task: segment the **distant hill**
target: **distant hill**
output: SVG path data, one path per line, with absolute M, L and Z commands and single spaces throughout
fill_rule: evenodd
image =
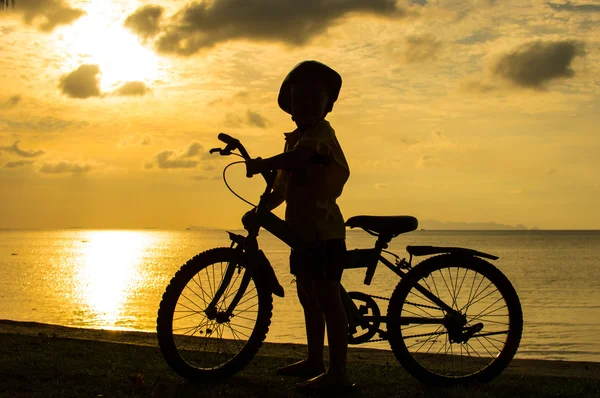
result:
M 494 222 L 479 222 L 475 223 L 461 222 L 442 222 L 435 220 L 419 220 L 419 229 L 442 230 L 530 230 L 527 226 L 520 224 L 514 226 L 502 224 Z M 537 227 L 533 227 L 532 230 L 538 229 Z
M 538 227 L 528 228 L 527 226 L 519 224 L 515 226 L 507 225 L 494 222 L 480 222 L 476 223 L 460 222 L 444 222 L 428 219 L 426 220 L 419 220 L 419 225 L 418 229 L 431 230 L 538 230 Z M 242 228 L 226 229 L 193 225 L 191 225 L 184 229 L 191 231 L 220 231 L 229 230 L 234 231 Z
M 195 225 L 191 225 L 187 227 L 186 230 L 193 231 L 222 231 L 225 229 L 212 227 L 199 226 Z

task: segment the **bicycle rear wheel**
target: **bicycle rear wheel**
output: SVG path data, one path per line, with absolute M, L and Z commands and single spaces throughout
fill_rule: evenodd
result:
M 390 300 L 387 317 L 390 344 L 395 355 L 406 370 L 421 381 L 441 384 L 488 381 L 502 372 L 513 358 L 519 346 L 523 325 L 521 305 L 517 293 L 507 278 L 493 265 L 479 258 L 447 254 L 430 258 L 417 265 L 397 286 Z M 457 312 L 449 314 L 416 289 L 417 284 L 424 287 Z M 444 322 L 431 323 L 433 318 Z M 401 317 L 412 318 L 403 321 Z M 451 328 L 455 333 L 448 333 Z
M 239 253 L 231 248 L 217 248 L 201 253 L 190 260 L 175 274 L 162 297 L 157 319 L 157 333 L 160 349 L 168 365 L 181 376 L 191 381 L 209 381 L 219 377 L 231 375 L 243 368 L 255 355 L 266 336 L 272 315 L 272 297 L 269 289 L 253 276 L 243 296 L 237 305 L 230 319 L 225 321 L 218 318 L 209 319 L 205 311 L 221 284 L 229 283 L 217 304 L 217 311 L 225 311 L 238 291 L 246 269 L 241 263 Z M 231 264 L 237 267 L 229 282 L 224 278 L 226 269 Z

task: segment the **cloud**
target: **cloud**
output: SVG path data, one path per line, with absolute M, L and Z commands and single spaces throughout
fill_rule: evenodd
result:
M 296 0 L 213 0 L 215 1 L 194 2 L 184 7 L 166 22 L 161 24 L 162 8 L 158 6 L 143 7 L 137 10 L 127 18 L 126 26 L 144 38 L 156 36 L 155 46 L 159 52 L 185 56 L 189 56 L 199 51 L 230 40 L 243 39 L 262 41 L 280 42 L 295 46 L 301 46 L 339 22 L 346 16 L 359 13 L 391 18 L 404 18 L 408 12 L 396 5 L 396 0 L 345 0 L 341 1 L 323 0 L 300 1 Z
M 123 25 L 128 28 L 141 37 L 145 39 L 154 36 L 160 32 L 160 23 L 163 13 L 163 8 L 159 6 L 149 5 L 148 6 L 144 6 L 138 9 L 132 14 L 127 17 Z
M 9 97 L 9 99 L 4 103 L 0 103 L 0 109 L 9 109 L 17 106 L 21 101 L 21 97 L 17 95 L 16 95 Z
M 10 9 L 9 8 L 11 5 L 14 9 L 15 4 L 15 0 L 1 0 L 0 3 L 0 10 Z
M 258 104 L 271 104 L 273 100 L 271 96 L 267 93 L 255 90 L 247 91 L 249 90 L 242 90 L 234 93 L 219 97 L 212 100 L 206 105 L 211 106 L 220 106 L 224 108 L 230 108 L 236 105 L 251 105 L 255 106 Z
M 16 27 L 8 26 L 0 26 L 0 33 L 4 36 L 17 32 L 17 28 Z
M 143 82 L 137 81 L 133 81 L 131 82 L 127 82 L 122 85 L 116 90 L 116 94 L 122 96 L 142 96 L 151 91 Z
M 499 37 L 499 35 L 493 33 L 486 30 L 479 30 L 469 34 L 469 36 L 464 37 L 455 41 L 456 44 L 471 45 L 485 43 L 491 40 L 493 40 Z
M 459 83 L 459 90 L 470 93 L 485 94 L 493 91 L 498 89 L 498 87 L 488 82 L 476 79 L 467 79 Z
M 84 64 L 75 70 L 61 77 L 59 86 L 63 94 L 73 98 L 85 99 L 91 97 L 98 97 L 101 95 L 97 75 L 101 72 L 97 65 Z
M 269 123 L 268 120 L 259 114 L 248 109 L 247 113 L 248 123 L 253 126 L 265 129 L 268 123 Z
M 164 150 L 156 154 L 151 161 L 145 163 L 144 168 L 149 169 L 156 167 L 160 169 L 192 169 L 197 167 L 204 160 L 208 158 L 208 153 L 201 144 L 197 142 L 192 142 L 186 150 L 176 152 L 172 150 Z
M 27 166 L 32 164 L 35 162 L 32 160 L 21 160 L 17 161 L 11 161 L 7 162 L 4 166 L 4 168 L 18 168 Z
M 246 125 L 252 126 L 265 129 L 270 123 L 270 121 L 258 113 L 248 109 L 244 118 L 232 113 L 228 113 L 226 116 L 225 123 L 226 126 L 232 128 L 237 128 Z
M 183 158 L 199 156 L 203 150 L 203 149 L 202 145 L 196 142 L 193 142 L 189 147 L 185 153 L 180 156 L 185 157 Z
M 61 77 L 59 87 L 63 94 L 73 98 L 84 99 L 92 97 L 100 97 L 103 95 L 100 89 L 98 76 L 101 72 L 98 65 L 84 64 L 79 67 L 75 70 Z M 112 93 L 119 96 L 143 96 L 151 91 L 149 87 L 143 82 L 139 81 L 125 82 Z
M 182 169 L 196 168 L 198 161 L 190 159 L 186 159 L 178 158 L 173 151 L 165 150 L 155 155 L 154 159 L 154 163 L 158 168 L 163 169 Z M 150 163 L 148 168 L 152 167 L 153 163 Z
M 536 41 L 524 44 L 498 59 L 492 67 L 492 75 L 503 78 L 520 87 L 536 89 L 543 89 L 545 83 L 555 79 L 572 77 L 576 74 L 571 67 L 571 63 L 575 57 L 585 55 L 583 43 L 573 40 L 566 40 L 562 41 Z
M 565 4 L 561 4 L 548 2 L 547 5 L 551 8 L 556 11 L 561 11 L 582 12 L 600 12 L 600 4 L 572 4 L 569 0 Z
M 430 34 L 424 34 L 420 35 L 410 35 L 403 38 L 390 41 L 384 47 L 385 53 L 396 61 L 402 62 L 406 64 L 420 64 L 436 60 L 445 46 L 443 42 Z
M 442 42 L 432 35 L 420 35 L 418 36 L 410 36 L 406 37 L 406 42 L 405 47 L 404 58 L 407 63 L 420 63 L 436 59 L 438 53 L 443 46 Z
M 213 176 L 207 175 L 194 175 L 196 176 L 191 176 L 190 179 L 198 181 L 217 180 L 221 178 L 221 176 L 219 175 L 211 175 Z
M 141 146 L 147 146 L 151 144 L 153 140 L 148 136 L 129 135 L 122 137 L 119 141 L 117 145 L 118 148 L 123 148 Z
M 426 154 L 421 156 L 417 163 L 417 168 L 419 168 L 424 169 L 437 167 L 441 165 L 440 159 L 433 155 Z
M 4 131 L 17 132 L 37 132 L 46 133 L 58 131 L 63 131 L 73 129 L 82 129 L 88 127 L 89 123 L 85 121 L 69 120 L 65 120 L 52 117 L 47 117 L 39 118 L 31 117 L 24 121 L 17 121 L 5 119 L 0 119 L 0 132 Z
M 93 166 L 89 164 L 66 161 L 61 161 L 57 163 L 44 163 L 39 171 L 40 173 L 51 174 L 62 174 L 66 173 L 77 174 L 84 174 L 90 172 L 93 168 Z
M 4 147 L 0 147 L 0 150 L 12 153 L 17 155 L 17 156 L 29 158 L 38 157 L 44 154 L 45 152 L 41 150 L 35 151 L 28 151 L 22 150 L 19 146 L 20 141 L 18 140 L 14 142 L 12 146 Z
M 67 25 L 86 14 L 83 10 L 71 7 L 66 0 L 18 0 L 15 7 L 10 7 L 9 11 L 13 13 L 21 14 L 26 25 L 35 25 L 37 29 L 43 32 L 52 32 L 58 25 Z

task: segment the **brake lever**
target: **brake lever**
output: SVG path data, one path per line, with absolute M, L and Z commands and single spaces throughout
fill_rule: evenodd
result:
M 227 148 L 221 149 L 223 148 L 213 148 L 209 150 L 210 155 L 211 154 L 217 152 L 222 156 L 227 156 L 232 154 L 231 150 L 226 147 Z

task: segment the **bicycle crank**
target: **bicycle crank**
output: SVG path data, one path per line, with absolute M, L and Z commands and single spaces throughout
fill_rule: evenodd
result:
M 368 342 L 379 330 L 381 314 L 378 306 L 374 299 L 369 295 L 361 292 L 349 292 L 348 295 L 354 302 L 358 310 L 357 313 L 349 314 L 348 344 L 359 344 Z

